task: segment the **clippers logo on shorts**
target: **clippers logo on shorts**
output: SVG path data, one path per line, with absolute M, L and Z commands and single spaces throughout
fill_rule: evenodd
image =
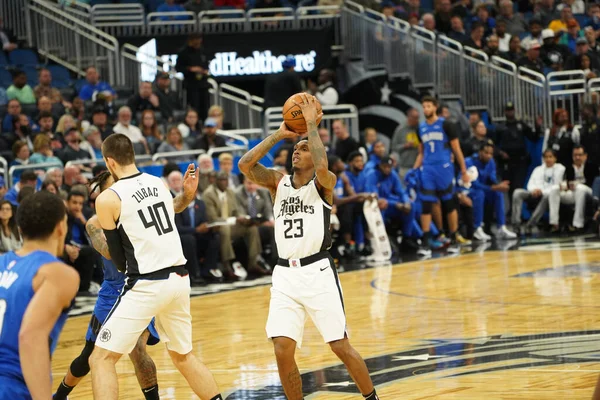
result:
M 303 201 L 297 196 L 295 197 L 289 197 L 285 199 L 281 200 L 279 212 L 277 218 L 284 217 L 291 217 L 297 213 L 314 214 L 315 210 L 313 205 L 305 205 Z
M 111 334 L 110 330 L 107 329 L 103 329 L 100 333 L 99 337 L 101 342 L 108 342 L 111 338 Z

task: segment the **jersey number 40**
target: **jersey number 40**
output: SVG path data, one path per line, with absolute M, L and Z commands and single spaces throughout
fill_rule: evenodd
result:
M 144 214 L 143 210 L 138 210 L 138 214 L 145 228 L 148 229 L 154 227 L 156 230 L 158 235 L 160 236 L 164 234 L 172 232 L 173 228 L 164 202 L 161 202 L 147 207 L 150 218 L 147 220 Z M 166 225 L 163 221 L 163 216 L 166 223 Z

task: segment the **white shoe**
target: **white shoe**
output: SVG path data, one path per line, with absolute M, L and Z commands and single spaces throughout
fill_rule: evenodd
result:
M 98 294 L 101 288 L 101 286 L 97 283 L 92 281 L 90 284 L 88 291 L 93 294 L 96 295 Z
M 218 269 L 210 269 L 209 272 L 213 277 L 219 279 L 223 277 L 222 271 Z
M 242 280 L 246 279 L 248 274 L 246 270 L 243 267 L 241 263 L 236 261 L 232 263 L 232 265 L 233 271 L 236 276 Z
M 502 225 L 498 230 L 495 236 L 499 239 L 511 240 L 517 238 L 517 235 L 513 232 L 509 231 L 505 225 Z
M 484 242 L 490 241 L 492 238 L 484 232 L 483 228 L 481 227 L 482 226 L 478 227 L 473 236 L 475 240 L 479 241 Z

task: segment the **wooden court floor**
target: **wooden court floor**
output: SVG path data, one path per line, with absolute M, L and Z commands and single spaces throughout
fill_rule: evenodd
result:
M 590 399 L 600 368 L 600 245 L 535 246 L 511 251 L 491 251 L 362 270 L 341 274 L 351 341 L 367 361 L 381 399 Z M 271 345 L 264 337 L 269 299 L 269 286 L 262 286 L 192 298 L 195 353 L 210 367 L 226 399 L 285 399 L 280 386 Z M 362 399 L 345 370 L 323 342 L 312 322 L 307 322 L 303 347 L 297 353 L 306 399 Z M 78 355 L 83 345 L 89 315 L 68 319 L 53 359 L 54 387 L 58 385 L 71 360 Z M 149 350 L 157 364 L 161 399 L 195 399 L 184 380 L 173 367 L 164 346 L 160 344 Z M 121 399 L 143 399 L 129 360 L 124 357 L 118 365 Z M 71 395 L 70 399 L 92 399 L 91 384 L 88 376 Z

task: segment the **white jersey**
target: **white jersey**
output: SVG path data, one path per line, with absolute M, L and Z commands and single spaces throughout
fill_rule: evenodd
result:
M 273 214 L 275 218 L 275 239 L 279 257 L 286 259 L 303 258 L 331 248 L 331 237 L 329 227 L 330 223 L 331 207 L 321 196 L 317 188 L 316 177 L 300 188 L 294 188 L 292 182 L 292 176 L 286 174 L 280 181 L 277 189 L 273 209 Z
M 134 175 L 120 179 L 109 188 L 119 195 L 121 202 L 121 211 L 117 224 L 127 260 L 127 276 L 134 276 L 146 274 L 174 266 L 184 266 L 187 261 L 183 254 L 181 242 L 175 223 L 175 215 L 172 194 L 160 178 L 141 172 Z

